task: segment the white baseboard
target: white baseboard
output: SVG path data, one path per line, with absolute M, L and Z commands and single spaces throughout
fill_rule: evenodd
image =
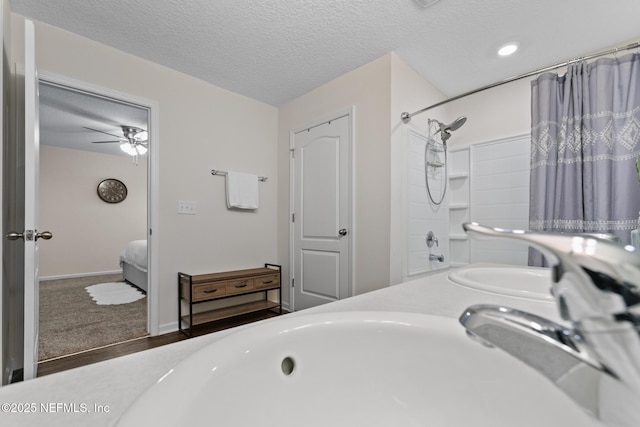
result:
M 172 322 L 161 325 L 159 325 L 159 330 L 158 335 L 162 335 L 164 334 L 173 332 L 178 331 L 178 322 L 177 321 L 173 322 Z
M 171 322 L 161 325 L 159 325 L 159 330 L 158 335 L 162 335 L 168 333 L 175 332 L 179 330 L 177 321 L 173 321 L 175 322 Z M 183 323 L 183 329 L 188 329 L 188 325 L 187 323 Z M 283 309 L 289 311 L 288 308 L 288 304 L 287 306 L 283 305 Z
M 69 274 L 65 275 L 47 276 L 40 277 L 41 281 L 51 280 L 66 279 L 83 277 L 88 276 L 108 275 L 115 274 L 121 274 L 123 270 L 115 270 L 111 271 L 91 272 L 81 273 Z

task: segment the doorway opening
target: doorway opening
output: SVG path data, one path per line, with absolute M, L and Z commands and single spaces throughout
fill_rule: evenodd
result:
M 151 247 L 148 243 L 151 227 L 149 203 L 150 199 L 151 156 L 156 139 L 151 127 L 152 106 L 133 101 L 128 96 L 53 77 L 41 76 L 39 85 L 40 97 L 40 194 L 39 201 L 40 223 L 54 233 L 55 238 L 40 247 L 39 259 L 40 283 L 39 361 L 48 360 L 148 335 L 153 332 L 154 304 L 157 300 L 150 278 Z

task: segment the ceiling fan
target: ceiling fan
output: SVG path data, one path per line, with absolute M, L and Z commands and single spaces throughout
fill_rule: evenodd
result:
M 87 127 L 82 128 L 105 134 L 117 138 L 117 140 L 101 141 L 94 141 L 91 143 L 120 143 L 121 150 L 130 155 L 135 156 L 145 154 L 148 150 L 148 131 L 132 126 L 120 125 L 124 136 L 120 136 L 107 132 Z

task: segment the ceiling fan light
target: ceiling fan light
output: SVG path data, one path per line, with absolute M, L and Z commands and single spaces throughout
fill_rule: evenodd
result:
M 148 132 L 146 131 L 142 131 L 135 134 L 134 138 L 139 141 L 146 141 L 148 138 Z
M 122 142 L 124 143 L 120 144 L 120 149 L 124 152 L 132 156 L 134 156 L 138 154 L 134 146 L 133 146 L 128 142 Z
M 143 155 L 148 151 L 147 147 L 144 146 L 140 144 L 137 144 L 135 148 L 137 150 L 137 154 L 142 155 Z

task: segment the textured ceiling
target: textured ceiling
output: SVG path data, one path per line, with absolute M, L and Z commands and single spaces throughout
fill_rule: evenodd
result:
M 12 11 L 72 32 L 207 81 L 215 85 L 275 106 L 279 106 L 391 51 L 395 52 L 408 64 L 447 96 L 453 96 L 516 75 L 640 38 L 640 0 L 440 0 L 423 9 L 413 0 L 110 0 L 11 0 Z M 109 136 L 85 130 L 83 126 L 118 134 L 122 124 L 146 128 L 146 110 L 136 111 L 113 102 L 45 88 L 42 92 L 41 131 L 43 143 L 122 154 L 117 144 L 91 144 Z M 494 52 L 499 46 L 510 41 L 519 42 L 520 50 L 511 58 L 498 58 Z
M 446 95 L 451 96 L 506 78 L 639 38 L 640 0 L 441 0 L 427 8 L 422 8 L 413 0 L 187 0 L 11 0 L 12 11 L 45 22 L 196 77 L 216 85 L 278 107 L 343 74 L 392 51 Z M 517 54 L 508 58 L 497 58 L 494 50 L 507 41 L 518 41 L 521 47 Z

